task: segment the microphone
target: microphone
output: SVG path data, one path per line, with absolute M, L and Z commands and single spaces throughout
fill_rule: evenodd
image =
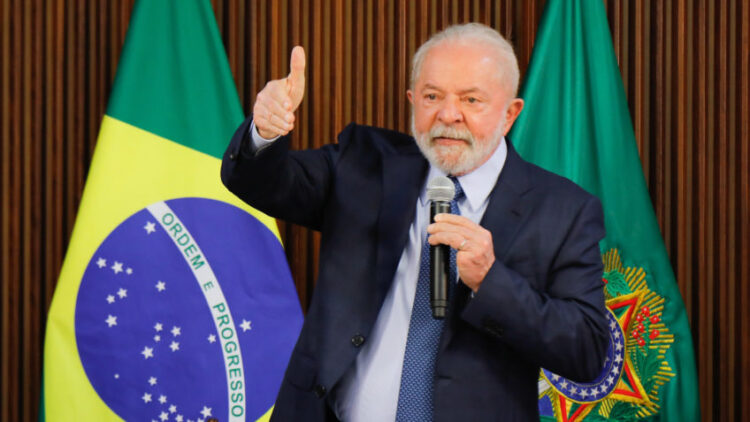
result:
M 448 295 L 449 283 L 453 281 L 449 279 L 450 253 L 450 248 L 448 245 L 438 244 L 440 245 L 430 246 L 430 305 L 434 319 L 442 319 L 445 317 L 448 305 Z M 447 177 L 442 176 L 431 179 L 427 186 L 427 198 L 430 202 L 430 223 L 434 223 L 435 214 L 443 213 L 451 213 L 450 203 L 453 199 L 455 194 L 455 187 L 452 181 Z

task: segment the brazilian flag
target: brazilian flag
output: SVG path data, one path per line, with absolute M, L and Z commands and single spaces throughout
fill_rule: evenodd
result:
M 135 5 L 108 107 L 103 121 L 74 228 L 48 318 L 44 356 L 42 420 L 145 420 L 196 421 L 216 418 L 221 421 L 268 419 L 291 351 L 301 327 L 302 314 L 274 220 L 244 205 L 224 188 L 220 180 L 220 158 L 243 114 L 209 1 L 142 0 Z
M 603 3 L 592 0 L 549 0 L 542 18 L 522 93 L 525 107 L 510 136 L 525 159 L 572 180 L 600 199 L 603 205 L 607 235 L 600 245 L 604 262 L 603 282 L 608 311 L 610 342 L 607 358 L 597 379 L 589 383 L 578 383 L 545 370 L 541 371 L 539 383 L 539 405 L 542 421 L 696 421 L 700 419 L 697 381 L 691 334 L 684 306 L 657 223 L 644 178 Z

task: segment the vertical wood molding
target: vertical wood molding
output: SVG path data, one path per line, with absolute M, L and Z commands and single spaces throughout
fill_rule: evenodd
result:
M 604 0 L 649 191 L 690 320 L 696 352 L 703 421 L 750 420 L 750 327 L 750 283 L 743 282 L 750 270 L 750 30 L 750 6 L 746 1 L 676 0 Z M 126 32 L 133 0 L 119 2 L 32 0 L 0 3 L 0 305 L 0 420 L 32 420 L 38 412 L 45 317 L 68 243 Z M 292 138 L 293 149 L 312 148 L 335 142 L 336 135 L 349 121 L 409 131 L 410 107 L 406 100 L 412 54 L 432 33 L 456 22 L 479 21 L 496 28 L 514 44 L 523 74 L 528 65 L 545 0 L 512 1 L 508 0 L 211 0 L 244 110 L 250 113 L 254 97 L 269 79 L 284 77 L 289 71 L 289 55 L 293 45 L 303 45 L 307 54 L 307 90 Z M 317 272 L 319 235 L 290 224 L 278 223 L 303 307 L 308 306 Z

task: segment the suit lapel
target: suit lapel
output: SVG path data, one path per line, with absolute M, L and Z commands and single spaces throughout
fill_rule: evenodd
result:
M 496 262 L 503 262 L 516 236 L 526 212 L 523 196 L 531 187 L 526 168 L 527 164 L 520 157 L 507 139 L 508 152 L 506 160 L 498 180 L 489 197 L 489 202 L 481 221 L 480 225 L 491 232 Z M 459 319 L 455 313 L 460 312 L 470 295 L 472 291 L 462 283 L 460 283 L 452 300 L 449 309 L 448 323 L 442 339 L 440 349 L 444 349 L 450 341 L 459 323 Z
M 494 189 L 490 192 L 489 204 L 480 224 L 492 233 L 496 261 L 502 262 L 519 228 L 524 212 L 524 202 L 522 197 L 530 188 L 526 166 L 527 164 L 523 161 L 508 141 L 508 153 L 505 164 Z
M 407 148 L 405 154 L 388 154 L 383 156 L 383 197 L 378 224 L 377 281 L 377 298 L 378 309 L 386 295 L 394 276 L 399 260 L 407 241 L 409 228 L 415 217 L 416 203 L 420 190 L 428 169 L 427 163 L 414 144 L 414 148 Z

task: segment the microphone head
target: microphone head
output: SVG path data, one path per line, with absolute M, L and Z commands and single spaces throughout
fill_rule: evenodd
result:
M 455 185 L 448 177 L 442 176 L 434 178 L 428 182 L 427 189 L 427 200 L 435 202 L 437 201 L 448 202 L 452 201 L 455 195 Z

